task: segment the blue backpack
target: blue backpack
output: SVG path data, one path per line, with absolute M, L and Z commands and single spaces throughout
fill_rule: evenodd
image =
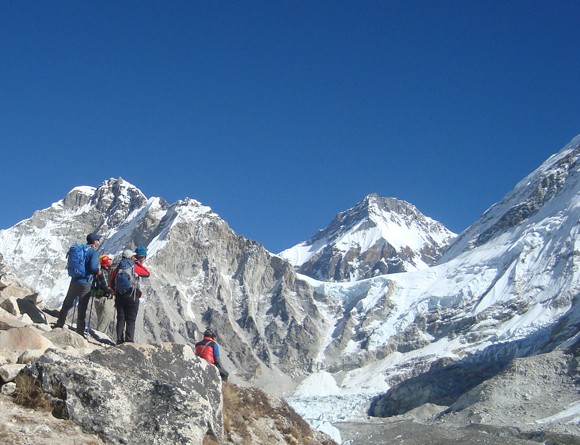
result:
M 131 292 L 136 283 L 136 277 L 134 269 L 134 261 L 126 258 L 122 259 L 117 268 L 118 269 L 115 278 L 115 295 L 124 295 Z
M 86 269 L 86 258 L 89 247 L 88 245 L 78 244 L 73 244 L 69 249 L 67 253 L 67 268 L 69 276 L 75 278 L 84 278 L 87 276 Z

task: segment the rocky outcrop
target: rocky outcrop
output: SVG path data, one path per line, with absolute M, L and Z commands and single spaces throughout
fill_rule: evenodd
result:
M 97 434 L 110 444 L 155 444 L 178 443 L 201 444 L 207 433 L 221 440 L 223 433 L 221 383 L 217 369 L 196 357 L 190 347 L 172 344 L 154 345 L 125 344 L 121 347 L 97 350 L 83 357 L 70 356 L 63 352 L 49 351 L 23 370 L 22 375 L 38 381 L 52 406 L 57 417 L 71 419 L 86 431 Z
M 416 419 L 416 414 L 421 407 L 436 406 L 442 407 L 432 418 L 423 420 L 434 425 L 447 424 L 453 428 L 471 427 L 475 430 L 492 431 L 514 441 L 535 438 L 555 444 L 565 444 L 580 443 L 580 428 L 577 421 L 580 410 L 578 399 L 580 369 L 578 359 L 578 344 L 564 350 L 560 349 L 547 353 L 511 360 L 506 356 L 504 361 L 485 360 L 477 366 L 468 361 L 455 363 L 440 367 L 435 366 L 427 372 L 395 386 L 384 395 L 376 398 L 372 404 L 369 414 L 380 417 Z
M 98 342 L 100 336 L 86 339 L 69 329 L 51 329 L 48 323 L 34 323 L 27 314 L 20 313 L 17 303 L 12 314 L 0 308 L 0 436 L 4 445 L 22 445 L 33 443 L 41 445 L 59 445 L 64 443 L 103 444 L 160 444 L 175 443 L 195 445 L 224 444 L 243 445 L 249 436 L 256 445 L 281 445 L 289 443 L 302 443 L 310 445 L 336 445 L 328 437 L 312 429 L 284 402 L 255 389 L 228 385 L 226 404 L 222 395 L 223 386 L 217 368 L 195 356 L 190 346 L 175 343 L 147 344 L 128 343 L 113 348 Z M 17 302 L 21 299 L 10 293 L 4 297 Z M 47 321 L 54 321 L 54 317 L 47 313 Z M 224 426 L 224 414 L 228 422 Z
M 35 324 L 28 315 L 20 312 L 18 303 L 12 307 L 14 313 L 0 312 L 0 384 L 3 394 L 14 394 L 18 398 L 34 389 L 36 400 L 46 400 L 56 418 L 71 419 L 87 433 L 97 435 L 107 444 L 155 444 L 178 443 L 201 444 L 206 436 L 210 435 L 220 442 L 223 438 L 221 382 L 217 368 L 196 357 L 189 346 L 166 343 L 157 345 L 129 344 L 114 348 L 101 346 L 93 339 L 87 340 L 71 330 L 59 328 L 52 330 L 47 322 Z M 6 294 L 6 300 L 22 300 Z

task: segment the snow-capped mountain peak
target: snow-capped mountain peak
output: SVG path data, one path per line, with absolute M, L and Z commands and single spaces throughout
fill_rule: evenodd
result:
M 370 194 L 349 210 L 339 213 L 326 229 L 320 231 L 312 238 L 280 253 L 279 256 L 289 261 L 299 272 L 317 279 L 333 281 L 350 281 L 388 273 L 425 269 L 436 261 L 456 235 L 441 224 L 424 215 L 414 206 L 404 201 L 393 198 L 383 198 L 375 194 Z

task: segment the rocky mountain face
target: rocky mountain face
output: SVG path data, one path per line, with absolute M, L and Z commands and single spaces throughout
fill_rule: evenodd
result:
M 38 291 L 49 307 L 59 308 L 68 287 L 65 259 L 68 246 L 76 242 L 83 242 L 88 232 L 99 232 L 102 236 L 101 252 L 119 256 L 122 250 L 140 245 L 147 246 L 149 251 L 147 263 L 153 276 L 141 284 L 144 292 L 138 323 L 138 340 L 145 342 L 175 341 L 181 343 L 192 343 L 209 324 L 217 330 L 220 342 L 228 353 L 226 362 L 243 379 L 251 380 L 260 378 L 265 371 L 296 376 L 307 372 L 320 346 L 321 330 L 327 329 L 322 296 L 315 296 L 309 286 L 296 278 L 290 264 L 266 251 L 260 244 L 236 235 L 222 219 L 207 207 L 192 199 L 185 199 L 170 205 L 160 198 L 147 198 L 134 186 L 121 179 L 110 179 L 97 188 L 81 187 L 73 189 L 64 199 L 41 211 L 11 229 L 0 232 L 0 250 L 5 256 L 6 267 L 19 276 L 23 283 Z
M 407 202 L 391 198 L 382 198 L 375 194 L 370 194 L 354 207 L 338 214 L 326 229 L 320 231 L 312 238 L 278 254 L 293 264 L 297 272 L 322 281 L 355 281 L 380 275 L 425 269 L 434 264 L 456 236 L 440 223 L 425 216 L 415 207 Z

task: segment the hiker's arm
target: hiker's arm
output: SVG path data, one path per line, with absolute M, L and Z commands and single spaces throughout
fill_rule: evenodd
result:
M 110 297 L 112 295 L 112 291 L 109 285 L 109 283 L 107 279 L 105 274 L 101 271 L 101 273 L 99 276 L 99 284 L 104 292 L 106 297 Z
M 136 262 L 135 265 L 135 274 L 139 276 L 140 277 L 148 277 L 150 276 L 150 272 L 149 271 L 145 266 L 138 262 Z
M 90 274 L 94 275 L 98 273 L 100 269 L 99 264 L 99 256 L 97 251 L 91 248 L 89 252 L 88 271 Z
M 226 371 L 221 362 L 219 354 L 219 348 L 217 344 L 218 343 L 214 343 L 214 365 L 218 368 L 220 375 L 224 381 L 227 381 L 229 375 L 228 371 Z
M 220 356 L 219 347 L 217 343 L 215 342 L 213 342 L 214 361 L 216 363 L 214 363 L 218 368 L 223 369 L 223 367 L 221 363 Z

